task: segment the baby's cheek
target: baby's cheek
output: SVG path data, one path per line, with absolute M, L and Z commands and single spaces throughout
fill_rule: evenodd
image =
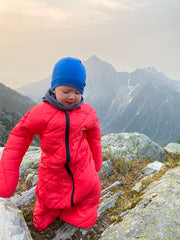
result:
M 77 101 L 78 103 L 81 99 L 81 95 L 77 95 L 77 96 L 76 100 L 77 98 Z
M 56 98 L 59 103 L 63 104 L 63 102 L 60 96 L 59 98 L 58 95 Z

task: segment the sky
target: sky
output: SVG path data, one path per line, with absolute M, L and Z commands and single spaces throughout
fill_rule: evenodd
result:
M 30 83 L 43 80 L 51 75 L 54 64 L 61 58 L 70 56 L 80 58 L 83 62 L 95 54 L 100 59 L 113 65 L 117 72 L 130 72 L 134 71 L 138 68 L 145 68 L 151 66 L 155 67 L 157 71 L 162 72 L 171 79 L 180 80 L 180 0 L 0 0 L 0 82 L 14 89 L 21 87 Z

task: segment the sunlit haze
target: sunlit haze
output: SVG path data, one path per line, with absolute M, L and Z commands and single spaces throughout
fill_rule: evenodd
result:
M 14 89 L 33 82 L 42 80 L 50 76 L 54 65 L 59 58 L 70 56 L 79 58 L 85 61 L 94 54 L 100 59 L 113 65 L 117 71 L 122 72 L 122 71 L 131 72 L 138 68 L 142 68 L 153 66 L 159 71 L 164 73 L 170 78 L 176 80 L 180 80 L 180 49 L 179 45 L 180 39 L 180 0 L 75 0 L 0 0 L 0 82 Z

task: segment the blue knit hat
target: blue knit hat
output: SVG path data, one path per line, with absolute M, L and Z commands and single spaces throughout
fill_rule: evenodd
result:
M 81 60 L 75 58 L 69 57 L 65 58 L 63 58 L 58 61 L 55 65 L 53 70 L 51 82 L 51 90 L 52 90 L 56 87 L 62 85 L 68 85 L 72 86 L 76 88 L 83 94 L 84 90 L 84 88 L 86 85 L 86 72 L 85 68 L 82 63 Z

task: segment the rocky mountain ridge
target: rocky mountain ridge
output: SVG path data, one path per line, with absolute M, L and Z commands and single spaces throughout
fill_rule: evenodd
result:
M 20 119 L 29 109 L 35 105 L 35 104 L 30 98 L 26 97 L 0 83 L 0 134 L 0 146 L 4 146 L 6 142 L 10 132 Z
M 94 107 L 97 113 L 100 123 L 103 136 L 110 133 L 129 132 L 136 132 L 143 133 L 162 146 L 179 139 L 180 125 L 180 82 L 171 80 L 163 73 L 159 72 L 153 67 L 138 69 L 131 73 L 123 72 L 117 72 L 111 64 L 101 60 L 94 55 L 85 62 L 84 62 L 87 72 L 87 85 L 85 90 L 84 99 Z M 16 90 L 20 92 L 20 93 L 30 97 L 34 100 L 39 102 L 44 94 L 50 86 L 50 76 L 47 79 L 24 87 Z

